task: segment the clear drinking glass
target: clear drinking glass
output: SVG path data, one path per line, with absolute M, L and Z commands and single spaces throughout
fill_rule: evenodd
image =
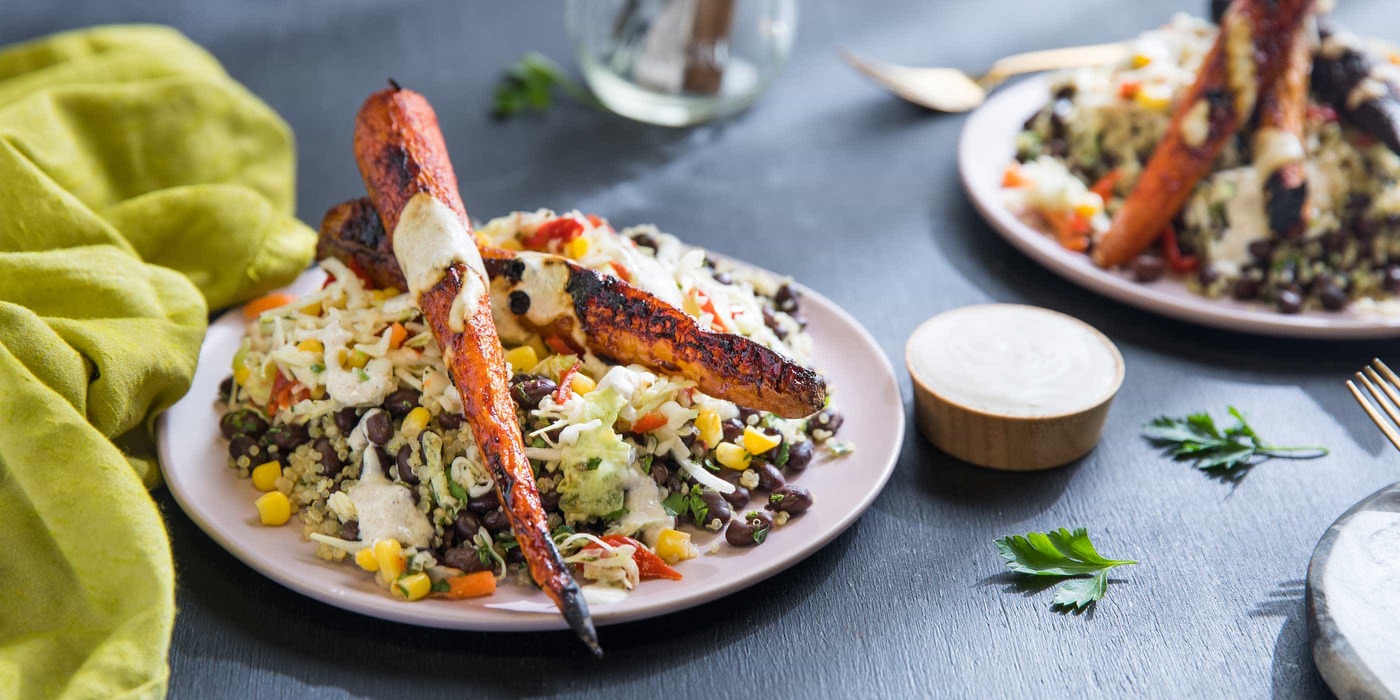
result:
M 567 30 L 587 84 L 606 107 L 632 119 L 667 126 L 685 126 L 733 114 L 746 108 L 766 89 L 788 57 L 794 36 L 797 11 L 797 0 L 568 0 L 566 7 Z

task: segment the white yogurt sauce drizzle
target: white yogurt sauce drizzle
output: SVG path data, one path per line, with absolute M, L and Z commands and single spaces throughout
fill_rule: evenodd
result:
M 982 305 L 943 314 L 917 329 L 909 342 L 909 362 L 916 379 L 943 398 L 978 411 L 1011 416 L 1050 416 L 1076 412 L 1096 406 L 1112 393 L 1119 378 L 1119 356 L 1097 332 L 1065 316 L 1033 307 L 1014 305 Z
M 357 515 L 361 542 L 372 543 L 380 539 L 393 539 L 405 546 L 424 548 L 430 544 L 433 528 L 425 515 L 419 511 L 408 488 L 389 480 L 384 473 L 377 450 L 368 448 L 367 424 L 371 415 L 384 412 L 377 408 L 366 413 L 348 438 L 353 454 L 359 454 L 361 461 L 361 473 L 358 482 L 346 494 L 353 503 Z
M 430 194 L 420 193 L 412 197 L 402 212 L 392 237 L 394 251 L 416 299 L 439 282 L 448 268 L 457 263 L 464 265 L 461 288 L 449 311 L 449 328 L 458 333 L 465 331 L 465 319 L 474 317 L 487 291 L 485 268 L 474 240 L 455 212 Z

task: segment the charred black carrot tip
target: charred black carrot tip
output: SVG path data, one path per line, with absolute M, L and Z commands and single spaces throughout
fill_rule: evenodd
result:
M 394 78 L 390 77 L 386 80 L 393 90 L 398 91 L 403 89 L 399 83 L 394 79 Z
M 574 634 L 587 646 L 595 658 L 603 657 L 603 651 L 598 640 L 595 627 L 584 603 L 581 590 L 575 585 L 567 588 L 560 592 L 564 603 L 561 607 L 564 616 Z

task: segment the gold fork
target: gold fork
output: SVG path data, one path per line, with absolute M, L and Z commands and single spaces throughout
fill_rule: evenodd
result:
M 1361 371 L 1356 373 L 1355 378 L 1373 396 L 1380 407 L 1379 411 L 1366 397 L 1352 380 L 1347 380 L 1347 385 L 1353 395 L 1372 420 L 1394 446 L 1400 450 L 1400 435 L 1395 426 L 1400 424 L 1400 381 L 1400 377 L 1377 357 Z M 1389 421 L 1382 417 L 1381 410 L 1389 417 Z

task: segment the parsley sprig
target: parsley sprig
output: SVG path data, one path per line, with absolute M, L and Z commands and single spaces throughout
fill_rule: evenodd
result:
M 494 93 L 492 115 L 498 119 L 506 119 L 520 115 L 528 111 L 544 112 L 553 104 L 553 91 L 556 87 L 580 103 L 597 108 L 601 106 L 594 96 L 585 88 L 576 82 L 554 61 L 537 52 L 529 52 L 502 74 Z
M 1081 610 L 1102 598 L 1107 590 L 1109 570 L 1119 566 L 1138 564 L 1135 560 L 1105 558 L 1097 552 L 1084 528 L 1069 529 L 1061 528 L 1047 533 L 1035 532 L 998 538 L 995 543 L 1008 569 L 1023 575 L 1057 577 L 1065 579 L 1056 592 L 1052 607 Z
M 1143 427 L 1143 436 L 1175 460 L 1192 462 L 1196 469 L 1230 471 L 1240 467 L 1250 467 L 1270 458 L 1312 459 L 1328 455 L 1328 448 L 1321 446 L 1280 446 L 1269 444 L 1260 437 L 1236 408 L 1232 406 L 1227 410 L 1235 420 L 1235 424 L 1222 430 L 1218 428 L 1210 415 L 1204 412 L 1190 414 L 1184 418 L 1160 417 L 1154 419 Z

